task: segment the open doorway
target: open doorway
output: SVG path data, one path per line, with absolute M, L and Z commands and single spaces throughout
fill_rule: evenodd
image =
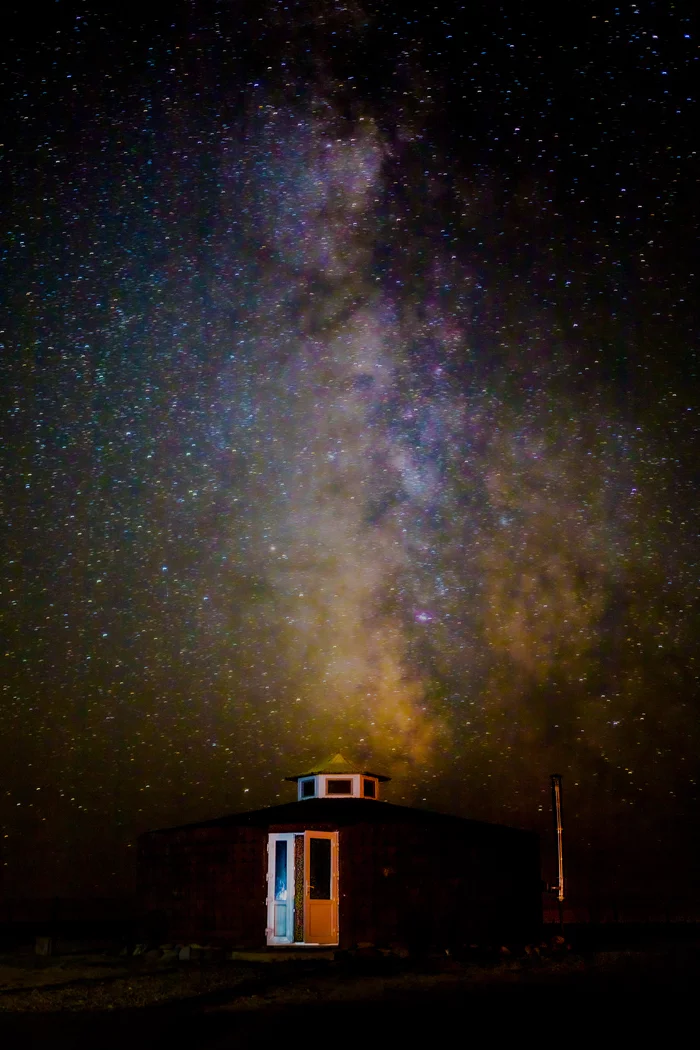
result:
M 270 833 L 268 841 L 267 914 L 267 945 L 290 944 L 337 945 L 339 933 L 338 914 L 339 893 L 338 832 L 307 831 L 299 833 Z

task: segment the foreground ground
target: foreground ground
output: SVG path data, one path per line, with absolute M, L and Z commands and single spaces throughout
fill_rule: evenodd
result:
M 107 955 L 75 956 L 44 963 L 9 957 L 0 960 L 0 1046 L 8 1048 L 126 1048 L 186 1046 L 206 1050 L 280 1045 L 305 1047 L 323 1040 L 335 1049 L 366 1044 L 411 1047 L 485 1039 L 494 1044 L 551 1039 L 575 1045 L 593 1038 L 605 1045 L 624 1039 L 674 1038 L 694 1016 L 700 972 L 700 940 L 684 940 L 614 951 L 561 951 L 455 960 L 448 957 L 414 960 L 367 954 L 330 961 L 258 963 L 204 959 L 182 963 L 162 959 L 138 960 Z

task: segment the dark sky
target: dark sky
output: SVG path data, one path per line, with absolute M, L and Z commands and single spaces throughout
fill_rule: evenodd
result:
M 688 3 L 546 4 L 338 2 L 73 4 L 9 5 L 2 57 L 2 508 L 1 893 L 115 893 L 129 887 L 135 836 L 142 830 L 292 798 L 281 778 L 340 746 L 394 775 L 391 799 L 549 831 L 548 774 L 563 773 L 574 887 L 581 897 L 625 892 L 687 901 L 698 882 L 697 822 L 699 618 L 697 308 L 699 27 Z

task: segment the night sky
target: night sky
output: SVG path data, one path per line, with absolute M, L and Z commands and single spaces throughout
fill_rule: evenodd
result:
M 3 130 L 0 396 L 2 451 L 2 698 L 0 702 L 0 891 L 6 895 L 116 893 L 129 889 L 136 836 L 141 830 L 292 799 L 295 790 L 282 780 L 339 748 L 394 776 L 387 798 L 550 832 L 549 773 L 563 774 L 567 835 L 579 894 L 645 894 L 688 901 L 698 880 L 699 619 L 697 270 L 700 30 L 689 3 L 549 4 L 324 2 L 60 3 L 9 7 L 1 61 Z

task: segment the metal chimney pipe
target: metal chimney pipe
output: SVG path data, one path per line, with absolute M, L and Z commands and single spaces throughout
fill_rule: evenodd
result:
M 560 774 L 551 774 L 552 806 L 557 847 L 558 879 L 556 886 L 560 925 L 563 925 L 564 877 L 563 851 L 562 796 L 562 778 Z

